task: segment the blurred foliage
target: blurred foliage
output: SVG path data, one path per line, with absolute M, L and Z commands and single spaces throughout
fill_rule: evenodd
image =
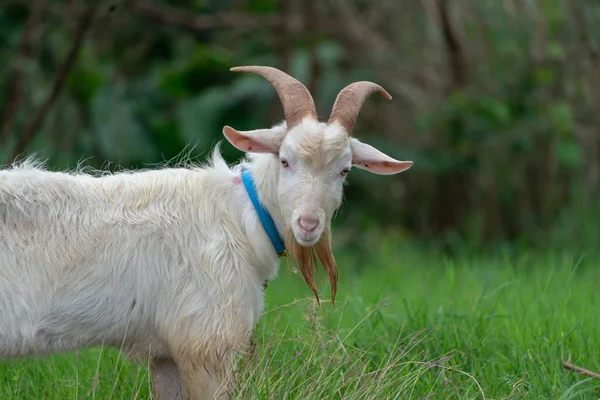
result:
M 326 118 L 339 90 L 354 80 L 372 80 L 384 86 L 395 99 L 389 103 L 374 97 L 364 105 L 354 135 L 397 158 L 415 160 L 415 167 L 399 176 L 379 177 L 358 170 L 351 174 L 344 207 L 337 220 L 359 241 L 357 233 L 378 225 L 422 238 L 441 238 L 445 243 L 467 242 L 475 246 L 500 238 L 544 244 L 545 239 L 563 237 L 550 231 L 564 225 L 565 218 L 583 223 L 590 219 L 584 210 L 596 209 L 600 170 L 600 3 L 591 0 L 537 1 L 367 0 L 171 0 L 102 0 L 58 95 L 29 139 L 26 133 L 53 89 L 75 39 L 78 19 L 92 5 L 92 0 L 0 0 L 0 58 L 5 61 L 0 72 L 0 158 L 4 164 L 11 161 L 21 139 L 27 154 L 35 152 L 53 168 L 71 168 L 80 162 L 103 168 L 144 168 L 179 157 L 184 149 L 200 162 L 217 141 L 223 140 L 221 130 L 225 123 L 239 129 L 254 129 L 274 124 L 284 117 L 274 89 L 259 77 L 229 72 L 231 66 L 257 64 L 277 66 L 302 80 L 313 93 L 321 118 Z M 226 160 L 234 162 L 242 154 L 230 145 L 221 146 Z

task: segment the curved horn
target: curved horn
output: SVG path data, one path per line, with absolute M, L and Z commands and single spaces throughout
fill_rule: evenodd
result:
M 248 72 L 257 74 L 262 76 L 270 82 L 275 88 L 283 106 L 288 130 L 289 129 L 301 122 L 306 117 L 310 117 L 316 120 L 317 116 L 315 104 L 311 95 L 307 88 L 299 81 L 285 73 L 273 67 L 261 66 L 240 66 L 229 69 L 235 72 Z
M 367 81 L 360 81 L 350 84 L 340 91 L 333 106 L 331 114 L 327 124 L 331 124 L 335 121 L 339 122 L 349 135 L 352 133 L 357 117 L 365 100 L 373 93 L 378 92 L 389 100 L 391 96 L 387 91 L 377 84 Z

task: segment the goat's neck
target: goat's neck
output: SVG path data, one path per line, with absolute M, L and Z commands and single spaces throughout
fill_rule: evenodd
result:
M 280 205 L 279 204 L 277 191 L 279 182 L 279 161 L 277 157 L 271 154 L 261 154 L 259 155 L 254 155 L 250 161 L 246 163 L 245 167 L 249 169 L 252 173 L 259 199 L 263 205 L 270 213 L 281 236 L 285 235 L 285 223 Z

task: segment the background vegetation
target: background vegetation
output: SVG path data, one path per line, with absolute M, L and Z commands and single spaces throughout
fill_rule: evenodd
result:
M 393 94 L 392 102 L 374 97 L 364 104 L 354 135 L 399 159 L 416 161 L 412 170 L 394 177 L 378 177 L 362 171 L 352 171 L 334 237 L 342 274 L 340 309 L 316 309 L 310 300 L 294 303 L 308 294 L 302 283 L 285 269 L 267 293 L 267 312 L 257 332 L 259 362 L 241 373 L 240 396 L 252 398 L 598 398 L 597 383 L 565 372 L 559 362 L 570 357 L 591 369 L 600 370 L 599 272 L 600 162 L 600 1 L 589 0 L 0 0 L 0 164 L 7 164 L 22 155 L 36 153 L 54 169 L 74 168 L 79 164 L 108 169 L 149 168 L 180 157 L 184 150 L 201 162 L 227 125 L 240 129 L 267 127 L 284 117 L 274 89 L 260 77 L 229 72 L 231 66 L 256 64 L 276 66 L 303 81 L 313 94 L 321 117 L 326 120 L 338 91 L 353 80 L 373 80 Z M 3 398 L 147 398 L 147 369 L 126 364 L 116 353 L 105 349 L 43 360 L 5 363 L 0 368 L 0 392 Z M 221 149 L 231 163 L 242 154 L 227 143 Z
M 417 238 L 438 239 L 450 247 L 466 243 L 476 246 L 500 239 L 559 244 L 566 238 L 575 245 L 594 244 L 600 237 L 584 235 L 584 210 L 596 216 L 600 169 L 600 3 L 593 0 L 511 0 L 499 1 L 403 0 L 303 0 L 93 0 L 0 0 L 0 58 L 4 60 L 0 76 L 0 158 L 5 164 L 24 152 L 36 152 L 56 168 L 73 167 L 82 160 L 93 166 L 139 168 L 174 158 L 189 144 L 201 161 L 210 146 L 222 138 L 221 127 L 227 123 L 241 130 L 269 126 L 284 116 L 273 89 L 262 78 L 228 72 L 235 65 L 261 64 L 279 67 L 302 80 L 314 94 L 321 117 L 326 119 L 339 89 L 352 81 L 366 79 L 380 83 L 394 96 L 393 101 L 371 98 L 361 113 L 355 135 L 399 158 L 416 161 L 413 170 L 395 177 L 378 178 L 364 172 L 354 172 L 347 193 L 348 202 L 338 222 L 360 229 L 373 225 L 396 229 Z M 241 153 L 227 145 L 222 148 L 228 160 L 235 161 Z

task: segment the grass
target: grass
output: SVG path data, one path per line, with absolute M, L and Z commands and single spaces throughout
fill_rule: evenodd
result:
M 239 364 L 238 386 L 233 398 L 280 399 L 476 399 L 599 399 L 600 380 L 566 371 L 559 362 L 570 358 L 574 364 L 600 372 L 600 269 L 593 259 L 549 253 L 525 253 L 490 256 L 458 256 L 450 258 L 400 245 L 390 238 L 368 253 L 360 250 L 337 252 L 341 278 L 336 310 L 327 301 L 318 309 L 305 284 L 284 265 L 278 278 L 267 288 L 266 311 L 255 333 L 256 351 Z M 116 399 L 149 398 L 148 367 L 129 364 L 115 350 L 93 349 L 74 354 L 59 355 L 40 360 L 11 361 L 0 364 L 0 399 Z M 325 295 L 329 288 L 322 283 Z

